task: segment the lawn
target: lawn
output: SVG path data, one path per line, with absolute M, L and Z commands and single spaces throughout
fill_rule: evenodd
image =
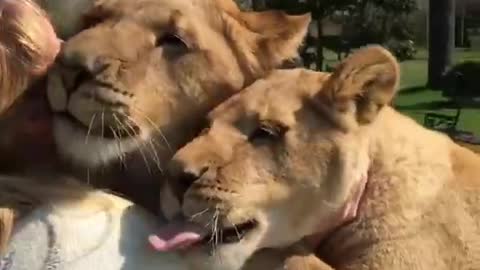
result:
M 423 119 L 425 113 L 433 110 L 440 111 L 437 109 L 433 109 L 429 106 L 445 100 L 439 91 L 433 91 L 424 87 L 427 80 L 427 51 L 421 50 L 418 54 L 415 60 L 407 61 L 401 63 L 402 72 L 401 89 L 398 96 L 395 101 L 395 104 L 398 109 L 422 123 Z M 480 109 L 469 109 L 463 109 L 459 122 L 458 129 L 471 131 L 480 136 Z M 470 51 L 458 50 L 455 54 L 455 61 L 460 62 L 468 60 L 475 60 L 480 61 L 480 49 Z M 454 110 L 440 109 L 445 112 L 454 114 Z

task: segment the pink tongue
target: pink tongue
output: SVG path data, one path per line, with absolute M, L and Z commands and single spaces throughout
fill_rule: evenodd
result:
M 201 241 L 206 234 L 205 229 L 199 225 L 191 223 L 172 223 L 161 228 L 158 234 L 149 236 L 149 241 L 155 250 L 162 252 L 170 252 L 188 248 L 197 243 Z

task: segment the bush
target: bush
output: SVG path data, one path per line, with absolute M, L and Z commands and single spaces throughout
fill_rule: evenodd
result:
M 468 98 L 476 97 L 480 97 L 480 62 L 468 61 L 459 64 L 455 66 L 444 76 L 445 86 L 442 90 L 445 97 L 455 98 L 459 97 Z
M 397 58 L 399 61 L 412 60 L 417 52 L 417 51 L 415 47 L 415 43 L 411 40 L 404 40 L 400 41 L 398 40 L 392 39 L 385 44 L 385 47 L 389 49 Z

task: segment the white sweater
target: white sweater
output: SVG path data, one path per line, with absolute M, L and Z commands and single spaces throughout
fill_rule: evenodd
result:
M 161 254 L 152 250 L 148 242 L 148 235 L 155 232 L 162 222 L 124 199 L 100 192 L 96 192 L 83 202 L 67 205 L 41 206 L 17 225 L 7 254 L 0 262 L 0 270 L 149 270 L 187 270 L 186 266 L 176 254 Z

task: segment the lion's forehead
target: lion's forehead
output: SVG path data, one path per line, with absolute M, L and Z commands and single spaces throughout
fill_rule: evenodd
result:
M 123 0 L 121 3 L 116 2 L 115 5 L 110 6 L 111 8 L 122 15 L 133 16 L 137 16 L 139 15 L 145 17 L 144 14 L 163 14 L 174 11 L 184 15 L 195 16 L 199 14 L 205 15 L 205 13 L 211 13 L 216 11 L 212 1 L 205 0 L 201 1 L 197 0 L 145 0 L 139 1 Z
M 259 119 L 280 120 L 286 124 L 295 121 L 294 114 L 304 107 L 304 100 L 314 92 L 318 91 L 328 77 L 328 74 L 307 72 L 303 70 L 291 71 L 286 71 L 280 70 L 273 73 L 266 79 L 258 81 L 225 102 L 211 112 L 210 117 L 213 120 L 219 119 L 226 120 L 238 120 L 238 118 L 248 118 L 253 114 L 257 115 Z

